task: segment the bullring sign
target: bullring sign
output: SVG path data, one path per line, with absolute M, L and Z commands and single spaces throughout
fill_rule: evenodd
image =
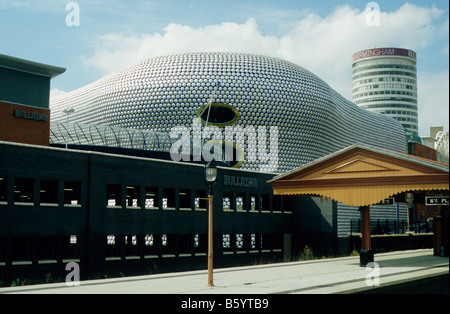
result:
M 28 112 L 19 110 L 15 110 L 14 114 L 16 118 L 21 118 L 39 121 L 48 121 L 48 116 L 45 114 L 38 113 L 32 112 Z

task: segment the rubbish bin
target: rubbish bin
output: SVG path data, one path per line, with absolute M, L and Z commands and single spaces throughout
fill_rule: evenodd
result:
M 368 263 L 374 262 L 374 254 L 372 250 L 361 250 L 360 253 L 360 266 L 362 267 L 366 267 Z

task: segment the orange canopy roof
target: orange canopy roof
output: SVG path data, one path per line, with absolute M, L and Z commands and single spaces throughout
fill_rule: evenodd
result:
M 299 195 L 324 196 L 351 206 L 368 206 L 376 204 L 389 197 L 402 192 L 420 190 L 449 190 L 449 165 L 393 151 L 362 145 L 356 144 L 281 175 L 269 181 L 273 187 L 275 195 Z

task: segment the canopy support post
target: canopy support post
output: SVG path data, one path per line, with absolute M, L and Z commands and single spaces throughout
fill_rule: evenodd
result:
M 361 206 L 360 208 L 362 216 L 362 244 L 360 254 L 360 267 L 366 267 L 370 263 L 374 262 L 374 256 L 371 245 L 371 239 L 370 216 L 370 206 Z

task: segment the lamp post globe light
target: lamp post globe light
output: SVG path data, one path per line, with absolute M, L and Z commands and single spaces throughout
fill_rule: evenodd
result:
M 212 189 L 214 185 L 217 178 L 217 166 L 215 160 L 212 160 L 205 165 L 205 179 L 208 185 L 209 189 L 208 194 L 211 195 L 212 193 Z
M 214 286 L 213 281 L 213 187 L 215 184 L 217 177 L 217 168 L 216 163 L 213 159 L 212 161 L 205 165 L 205 179 L 208 186 L 208 199 L 209 203 L 208 216 L 208 286 L 212 287 Z

